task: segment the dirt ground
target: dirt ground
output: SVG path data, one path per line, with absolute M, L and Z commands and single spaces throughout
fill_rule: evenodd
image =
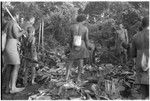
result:
M 38 92 L 38 87 L 39 89 L 41 85 L 35 84 L 37 85 L 30 85 L 25 88 L 26 89 L 21 92 L 13 94 L 5 94 L 3 91 L 1 95 L 2 98 L 0 99 L 5 100 L 28 100 L 29 96 L 31 96 L 33 94 Z

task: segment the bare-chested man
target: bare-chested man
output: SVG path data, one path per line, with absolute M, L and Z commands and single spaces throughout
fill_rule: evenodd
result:
M 124 59 L 125 61 L 123 62 L 127 62 L 127 51 L 125 47 L 124 49 L 124 45 L 128 44 L 129 42 L 128 34 L 127 31 L 122 24 L 119 25 L 120 29 L 121 30 L 117 30 L 118 38 L 117 44 L 116 47 L 118 47 L 119 51 L 119 54 L 124 54 L 125 58 L 126 59 L 120 58 L 123 59 L 122 61 L 121 59 L 122 63 Z
M 77 82 L 79 82 L 80 84 L 81 80 L 81 74 L 83 66 L 83 59 L 85 58 L 89 58 L 89 54 L 90 55 L 88 50 L 90 47 L 88 46 L 89 42 L 88 33 L 88 29 L 87 27 L 83 25 L 85 20 L 86 20 L 86 16 L 84 15 L 79 15 L 76 19 L 77 23 L 70 26 L 70 32 L 71 36 L 70 41 L 70 52 L 68 62 L 66 75 L 66 79 L 67 81 L 69 80 L 70 68 L 71 68 L 74 61 L 77 60 L 79 61 L 78 73 Z
M 28 22 L 24 23 L 23 27 L 28 33 L 28 35 L 26 39 L 27 39 L 25 43 L 27 44 L 27 47 L 29 47 L 29 52 L 28 52 L 24 54 L 28 57 L 32 57 L 30 58 L 36 61 L 38 60 L 37 57 L 37 52 L 35 44 L 35 39 L 36 41 L 35 34 L 35 29 L 33 25 L 35 21 L 35 17 L 31 15 L 32 16 L 27 17 L 27 21 Z M 36 71 L 36 67 L 38 67 L 38 64 L 32 63 L 32 67 L 31 65 L 32 71 L 32 76 L 31 80 L 32 84 L 35 84 Z M 25 71 L 25 75 L 24 82 L 26 86 L 27 84 L 27 80 L 28 76 L 29 68 L 24 68 L 26 69 Z
M 7 73 L 3 78 L 5 77 L 6 83 L 6 91 L 4 92 L 9 93 L 9 92 L 12 93 L 16 93 L 21 91 L 25 88 L 20 88 L 16 87 L 17 79 L 20 66 L 20 58 L 17 48 L 18 38 L 22 36 L 25 32 L 26 31 L 20 31 L 20 28 L 19 30 L 17 22 L 19 18 L 19 14 L 18 14 L 13 10 L 10 11 L 12 15 L 16 21 L 12 20 L 8 22 L 8 25 L 6 31 L 7 29 L 7 33 L 6 44 L 4 52 L 4 59 L 6 66 L 7 64 L 6 70 L 7 68 L 6 73 Z

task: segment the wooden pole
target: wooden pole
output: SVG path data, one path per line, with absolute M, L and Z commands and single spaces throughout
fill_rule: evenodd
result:
M 44 20 L 42 18 L 42 53 L 44 49 L 43 50 L 44 44 Z
M 41 24 L 40 22 L 39 34 L 39 39 L 38 48 L 38 52 L 39 50 L 40 43 L 41 35 Z

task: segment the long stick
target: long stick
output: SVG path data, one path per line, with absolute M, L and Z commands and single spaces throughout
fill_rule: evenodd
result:
M 17 22 L 12 15 L 6 6 L 6 10 L 14 21 Z M 18 22 L 17 24 L 17 25 L 20 30 L 23 29 L 19 26 Z
M 44 42 L 44 20 L 42 18 L 42 50 L 43 52 Z
M 38 50 L 39 52 L 40 41 L 41 37 L 40 39 L 41 35 L 41 24 L 40 22 L 39 34 L 39 41 L 38 46 Z
M 18 26 L 19 30 L 23 30 L 22 29 L 14 18 L 10 12 L 7 7 L 5 7 L 7 12 L 8 12 L 12 19 L 17 23 L 17 28 Z M 23 34 L 24 37 L 27 37 L 25 36 L 27 35 Z

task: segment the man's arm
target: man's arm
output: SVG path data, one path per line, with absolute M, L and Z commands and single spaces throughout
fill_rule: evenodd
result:
M 69 41 L 69 48 L 72 48 L 73 36 L 73 31 L 71 30 L 71 26 L 69 30 L 70 34 L 69 32 L 70 36 Z
M 124 40 L 122 44 L 123 48 L 127 49 L 131 46 L 129 46 L 129 41 L 128 34 L 126 29 L 124 29 L 125 41 Z
M 87 48 L 89 49 L 90 48 L 89 45 L 89 38 L 88 34 L 89 36 L 88 32 L 88 28 L 86 28 L 85 39 L 85 43 Z
M 137 50 L 135 41 L 135 37 L 134 36 L 132 43 L 131 42 L 130 53 L 130 57 L 132 58 L 136 58 L 137 56 Z
M 17 38 L 21 37 L 25 32 L 26 31 L 22 31 L 20 32 L 16 23 L 14 24 L 13 25 L 13 29 L 14 37 Z

